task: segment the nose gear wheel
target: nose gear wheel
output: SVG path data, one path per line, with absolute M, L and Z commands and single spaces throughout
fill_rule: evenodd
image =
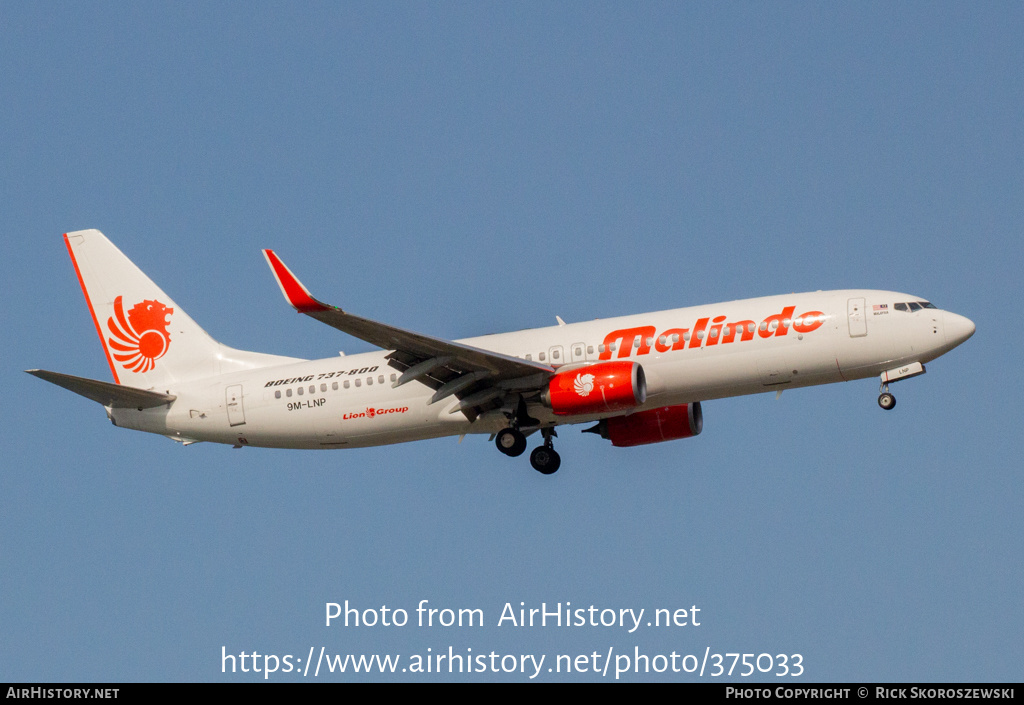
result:
M 878 403 L 881 408 L 885 410 L 890 410 L 894 408 L 896 404 L 896 398 L 889 392 L 887 383 L 882 383 L 880 386 L 880 394 L 878 398 Z

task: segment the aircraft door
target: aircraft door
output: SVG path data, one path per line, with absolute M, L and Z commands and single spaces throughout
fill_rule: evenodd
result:
M 244 413 L 242 385 L 232 385 L 227 387 L 226 392 L 226 406 L 229 423 L 232 427 L 246 424 Z
M 848 315 L 849 333 L 850 337 L 859 337 L 866 336 L 867 332 L 865 308 L 865 298 L 852 298 L 848 300 Z
M 582 362 L 586 360 L 586 346 L 583 342 L 571 344 L 571 362 Z

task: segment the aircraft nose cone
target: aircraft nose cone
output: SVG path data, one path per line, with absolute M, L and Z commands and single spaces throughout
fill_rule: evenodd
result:
M 975 325 L 969 318 L 948 312 L 944 312 L 943 320 L 946 340 L 950 344 L 955 346 L 964 342 L 973 335 L 976 329 Z

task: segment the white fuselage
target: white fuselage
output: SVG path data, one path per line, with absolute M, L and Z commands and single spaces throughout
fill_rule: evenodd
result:
M 630 411 L 877 376 L 906 364 L 928 362 L 964 341 L 975 329 L 966 318 L 934 308 L 895 310 L 895 303 L 922 301 L 911 295 L 875 290 L 843 290 L 765 297 L 485 336 L 456 342 L 565 369 L 611 360 L 632 360 L 642 365 L 649 386 L 646 403 Z M 373 446 L 458 434 L 495 433 L 507 425 L 507 417 L 498 411 L 485 413 L 471 421 L 458 410 L 459 401 L 454 395 L 430 405 L 433 389 L 417 382 L 391 387 L 400 371 L 390 367 L 383 351 L 264 367 L 191 382 L 166 391 L 178 397 L 171 404 L 147 410 L 107 409 L 116 425 L 161 434 L 186 442 L 202 441 L 280 448 L 335 448 Z M 544 425 L 588 422 L 611 414 L 559 417 L 537 402 L 528 411 Z

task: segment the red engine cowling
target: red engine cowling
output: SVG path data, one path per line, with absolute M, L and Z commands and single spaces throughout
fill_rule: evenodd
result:
M 646 401 L 646 381 L 642 367 L 634 362 L 616 361 L 602 363 L 557 374 L 552 377 L 547 388 L 542 395 L 542 401 L 557 415 L 576 415 L 633 409 Z
M 586 430 L 598 433 L 604 438 L 611 440 L 614 446 L 625 447 L 648 444 L 691 437 L 700 434 L 703 424 L 702 412 L 700 402 L 695 403 L 663 407 L 603 420 L 595 428 Z

